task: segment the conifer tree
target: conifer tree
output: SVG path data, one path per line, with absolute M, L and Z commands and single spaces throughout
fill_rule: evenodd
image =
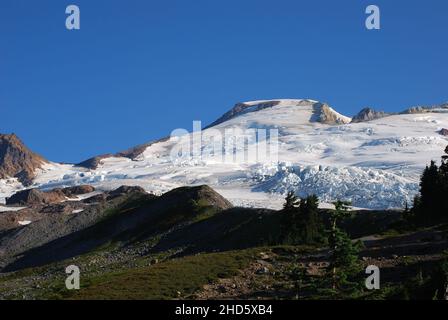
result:
M 335 210 L 331 212 L 331 227 L 333 231 L 337 226 L 337 222 L 351 215 L 350 211 L 349 211 L 351 203 L 350 202 L 338 200 L 339 201 L 333 202 L 334 207 L 335 205 Z
M 282 237 L 284 243 L 295 244 L 310 244 L 322 241 L 323 224 L 320 218 L 318 209 L 319 201 L 317 196 L 313 195 L 300 200 L 295 196 L 293 192 L 288 192 L 282 212 Z
M 303 239 L 305 243 L 309 243 L 320 242 L 322 241 L 323 228 L 323 224 L 320 217 L 318 208 L 319 204 L 319 200 L 316 195 L 312 195 L 307 197 L 303 203 L 301 203 L 300 212 L 301 210 L 301 220 L 298 222 L 303 224 Z
M 281 238 L 283 243 L 295 243 L 295 233 L 297 232 L 296 227 L 294 222 L 296 221 L 296 217 L 299 213 L 299 208 L 300 200 L 298 199 L 293 191 L 289 191 L 286 196 L 285 201 L 282 212 L 281 221 Z
M 411 212 L 415 225 L 428 225 L 443 222 L 448 220 L 448 146 L 445 150 L 445 155 L 442 156 L 440 168 L 436 165 L 435 161 L 431 161 L 430 165 L 425 168 L 421 177 L 420 184 L 420 194 L 414 198 L 414 205 Z
M 283 210 L 286 211 L 295 210 L 297 207 L 299 203 L 299 201 L 297 197 L 293 191 L 289 191 L 285 199 L 285 203 L 283 207 Z
M 440 210 L 440 202 L 441 198 L 440 196 L 439 173 L 439 169 L 434 161 L 431 161 L 430 165 L 426 167 L 421 178 L 420 187 L 421 200 L 420 215 L 420 220 L 424 223 L 430 223 Z
M 441 211 L 439 217 L 442 220 L 447 220 L 448 218 L 448 145 L 443 152 L 445 153 L 442 157 L 441 165 L 439 170 L 440 172 L 440 178 L 439 176 L 440 182 L 440 189 L 441 187 L 440 193 L 442 200 Z
M 331 255 L 329 269 L 332 280 L 332 286 L 334 290 L 353 284 L 348 280 L 354 277 L 360 272 L 360 265 L 358 257 L 359 247 L 357 244 L 353 244 L 349 236 L 337 226 L 338 224 L 343 218 L 351 215 L 349 211 L 350 202 L 338 201 L 334 203 L 335 209 L 331 214 L 331 229 L 329 233 L 329 238 L 328 240 L 331 251 Z

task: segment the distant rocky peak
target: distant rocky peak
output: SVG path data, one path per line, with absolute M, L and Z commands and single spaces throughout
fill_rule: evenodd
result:
M 40 168 L 43 164 L 49 162 L 29 149 L 28 149 L 20 139 L 14 134 L 0 134 L 0 179 L 4 179 L 14 177 L 18 179 L 23 185 L 30 185 L 35 175 L 36 169 Z
M 317 102 L 313 104 L 313 110 L 314 114 L 311 121 L 319 122 L 324 124 L 335 125 L 346 124 L 351 122 L 351 118 L 345 116 L 337 112 L 328 105 L 329 104 Z
M 391 114 L 381 111 L 377 111 L 371 108 L 367 107 L 367 108 L 362 109 L 359 113 L 352 118 L 352 122 L 354 123 L 363 122 L 369 121 L 385 117 L 386 116 L 390 115 Z
M 328 105 L 311 99 L 276 99 L 272 100 L 264 100 L 250 101 L 236 104 L 232 109 L 227 112 L 206 128 L 209 128 L 241 115 L 266 109 L 276 107 L 312 107 L 314 114 L 311 120 L 313 122 L 319 122 L 329 124 L 341 124 L 350 122 L 350 118 L 344 116 L 338 113 Z
M 219 118 L 208 126 L 207 127 L 211 127 L 219 124 L 229 120 L 235 117 L 249 112 L 261 110 L 267 108 L 273 107 L 279 104 L 281 102 L 273 99 L 268 101 L 250 102 L 238 103 L 230 110 L 224 114 Z
M 443 112 L 448 112 L 448 101 L 447 103 L 437 104 L 439 105 L 423 106 L 417 106 L 411 107 L 399 113 L 402 114 L 412 114 L 425 113 L 429 113 L 434 112 L 432 113 Z

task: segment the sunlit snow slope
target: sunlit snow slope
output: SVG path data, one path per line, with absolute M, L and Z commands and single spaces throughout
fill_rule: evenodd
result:
M 428 113 L 394 115 L 366 122 L 350 123 L 350 118 L 343 116 L 327 106 L 311 100 L 277 100 L 248 102 L 226 114 L 211 127 L 203 131 L 203 135 L 213 135 L 230 128 L 279 129 L 278 161 L 236 161 L 232 163 L 223 163 L 214 154 L 204 155 L 201 159 L 185 156 L 174 161 L 170 155 L 171 151 L 181 143 L 187 143 L 186 139 L 173 139 L 153 144 L 134 160 L 118 157 L 105 158 L 97 169 L 90 170 L 70 165 L 46 164 L 35 180 L 35 187 L 49 188 L 79 184 L 91 184 L 99 188 L 110 189 L 125 184 L 142 186 L 149 191 L 161 193 L 176 187 L 186 185 L 208 184 L 237 205 L 250 206 L 280 207 L 283 196 L 288 190 L 294 190 L 299 195 L 317 194 L 325 204 L 337 199 L 350 200 L 356 207 L 376 209 L 389 208 L 402 208 L 407 200 L 409 204 L 418 189 L 418 179 L 424 166 L 432 159 L 438 160 L 448 144 L 448 139 L 437 132 L 441 129 L 448 128 L 448 114 L 445 109 Z M 10 195 L 17 187 L 17 181 L 11 187 L 3 181 L 0 185 L 0 197 Z M 226 154 L 238 154 L 254 146 L 258 141 L 251 141 L 246 147 L 235 150 L 223 147 Z M 212 150 L 212 139 L 203 139 L 202 151 Z

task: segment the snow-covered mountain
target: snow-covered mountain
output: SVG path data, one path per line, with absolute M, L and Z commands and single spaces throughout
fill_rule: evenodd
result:
M 317 194 L 325 204 L 337 199 L 351 200 L 354 206 L 373 209 L 403 207 L 406 201 L 410 203 L 418 188 L 418 180 L 424 166 L 432 159 L 438 160 L 448 144 L 448 138 L 438 132 L 448 127 L 448 104 L 429 108 L 415 108 L 400 114 L 382 114 L 369 110 L 356 118 L 356 122 L 332 109 L 329 105 L 312 100 L 277 99 L 240 103 L 202 131 L 201 156 L 183 154 L 173 159 L 173 150 L 190 148 L 189 144 L 199 133 L 194 133 L 170 139 L 163 139 L 135 148 L 130 152 L 98 157 L 89 162 L 95 164 L 82 166 L 45 163 L 35 170 L 33 186 L 45 189 L 83 184 L 90 184 L 99 189 L 109 190 L 124 184 L 141 186 L 150 192 L 163 193 L 176 187 L 187 185 L 208 184 L 236 205 L 269 207 L 278 208 L 282 204 L 284 194 L 289 190 L 295 190 L 298 195 Z M 257 129 L 268 130 L 278 130 L 278 144 L 249 138 L 243 148 L 224 144 L 216 149 L 216 143 L 220 141 L 227 131 L 250 132 Z M 0 201 L 24 186 L 16 179 L 0 179 Z M 251 150 L 259 150 L 263 147 L 278 151 L 278 158 L 252 159 L 245 156 Z M 215 151 L 221 150 L 224 156 L 233 156 L 233 161 L 222 161 L 222 156 Z

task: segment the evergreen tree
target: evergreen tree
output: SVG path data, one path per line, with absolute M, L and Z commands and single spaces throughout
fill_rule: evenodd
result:
M 431 161 L 430 165 L 426 167 L 421 178 L 420 187 L 421 200 L 419 211 L 420 217 L 420 221 L 426 224 L 434 220 L 435 216 L 437 216 L 437 212 L 441 211 L 441 199 L 440 195 L 439 174 L 439 169 L 434 161 Z
M 320 218 L 318 209 L 319 201 L 317 196 L 313 195 L 299 201 L 293 192 L 288 192 L 282 212 L 282 233 L 283 243 L 294 244 L 310 244 L 322 241 L 323 224 Z
M 448 146 L 445 150 L 445 155 L 442 156 L 440 168 L 438 167 L 434 161 L 431 161 L 430 165 L 425 168 L 421 177 L 420 186 L 420 195 L 416 196 L 414 200 L 414 205 L 411 211 L 411 215 L 413 218 L 413 222 L 417 225 L 428 225 L 443 222 L 448 220 Z
M 442 157 L 441 165 L 439 169 L 440 174 L 439 178 L 440 188 L 440 195 L 442 199 L 441 210 L 439 217 L 442 220 L 448 220 L 448 145 L 443 152 L 445 153 Z
M 295 235 L 297 232 L 296 227 L 294 223 L 299 212 L 299 206 L 300 202 L 293 191 L 289 191 L 285 199 L 285 203 L 283 207 L 281 219 L 281 239 L 283 243 L 291 244 L 295 242 Z
M 299 201 L 294 192 L 293 191 L 289 191 L 285 199 L 285 203 L 283 206 L 284 213 L 285 212 L 292 211 L 296 209 L 299 203 Z
M 345 288 L 353 284 L 355 284 L 349 280 L 356 277 L 360 270 L 360 265 L 358 257 L 359 249 L 359 244 L 353 244 L 349 236 L 337 226 L 338 224 L 343 218 L 351 215 L 349 211 L 350 202 L 338 201 L 334 203 L 335 209 L 331 214 L 331 227 L 328 240 L 331 252 L 331 256 L 329 268 L 330 275 L 332 279 L 332 286 L 334 290 Z
M 351 216 L 351 214 L 349 210 L 350 208 L 351 203 L 350 202 L 338 200 L 339 201 L 333 202 L 334 207 L 335 205 L 335 210 L 330 212 L 331 216 L 331 227 L 333 231 L 337 227 L 337 222 L 343 219 L 344 218 Z
M 349 236 L 343 231 L 337 227 L 330 233 L 329 242 L 330 248 L 332 249 L 331 260 L 329 268 L 331 273 L 333 289 L 346 289 L 356 284 L 352 279 L 355 279 L 361 270 L 361 265 L 358 258 L 359 250 L 359 244 L 353 243 Z
M 302 223 L 304 232 L 303 233 L 303 239 L 305 243 L 313 243 L 322 241 L 323 229 L 323 224 L 320 216 L 318 207 L 319 205 L 319 200 L 316 195 L 312 195 L 307 197 L 300 207 L 301 215 L 301 220 L 297 223 Z
M 448 173 L 448 146 L 447 146 L 444 151 L 445 154 L 442 157 L 441 165 L 440 169 L 443 176 L 444 175 L 446 176 Z

